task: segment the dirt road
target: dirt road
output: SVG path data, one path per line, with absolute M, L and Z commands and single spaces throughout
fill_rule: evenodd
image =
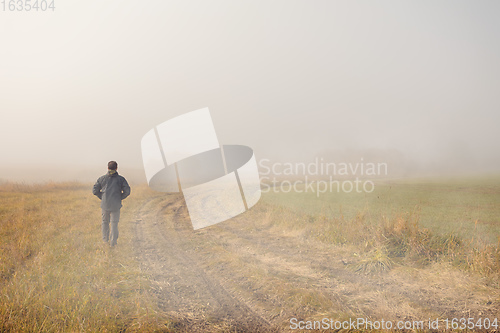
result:
M 259 208 L 231 220 L 193 232 L 182 196 L 174 194 L 154 198 L 144 203 L 136 213 L 134 247 L 142 269 L 153 283 L 159 306 L 170 318 L 179 331 L 207 331 L 267 332 L 289 330 L 290 319 L 309 320 L 356 318 L 360 317 L 381 320 L 426 320 L 430 318 L 499 317 L 500 296 L 496 287 L 485 285 L 484 281 L 455 270 L 444 270 L 438 264 L 423 270 L 405 267 L 396 268 L 387 273 L 374 275 L 359 274 L 350 268 L 349 261 L 353 255 L 350 249 L 311 241 L 291 231 L 281 232 L 270 224 L 260 223 L 266 216 L 266 207 Z
M 142 267 L 150 276 L 157 286 L 156 291 L 162 309 L 171 315 L 173 320 L 178 322 L 178 328 L 188 330 L 215 330 L 228 329 L 245 332 L 267 332 L 272 330 L 269 322 L 251 309 L 246 303 L 239 300 L 226 290 L 217 277 L 211 276 L 205 272 L 201 264 L 202 260 L 193 249 L 193 232 L 182 196 L 178 195 L 172 195 L 160 205 L 157 200 L 151 201 L 142 206 L 137 215 L 135 223 L 137 256 L 142 263 Z

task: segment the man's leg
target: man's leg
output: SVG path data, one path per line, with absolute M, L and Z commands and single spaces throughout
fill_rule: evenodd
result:
M 110 212 L 108 211 L 102 210 L 102 238 L 104 242 L 108 242 L 109 238 L 110 228 L 109 223 L 110 225 Z
M 120 210 L 110 212 L 111 230 L 110 246 L 115 246 L 117 243 L 118 235 L 119 237 L 118 224 L 120 216 Z

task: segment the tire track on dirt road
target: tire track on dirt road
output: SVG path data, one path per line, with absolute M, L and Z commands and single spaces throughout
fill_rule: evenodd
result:
M 192 242 L 193 232 L 187 214 L 187 210 L 183 197 L 177 193 L 147 200 L 138 210 L 136 214 L 134 245 L 137 258 L 140 262 L 141 269 L 149 276 L 159 306 L 171 319 L 176 329 L 188 331 L 210 331 L 229 330 L 239 332 L 268 332 L 273 331 L 270 324 L 263 318 L 254 312 L 244 303 L 232 295 L 224 288 L 216 277 L 208 275 L 201 266 L 200 260 L 192 250 Z

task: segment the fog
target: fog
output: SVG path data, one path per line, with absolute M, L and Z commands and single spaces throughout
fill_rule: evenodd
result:
M 500 3 L 492 1 L 413 1 L 206 1 L 55 1 L 55 11 L 37 12 L 0 11 L 0 179 L 27 180 L 90 180 L 104 173 L 109 159 L 118 161 L 120 171 L 144 182 L 140 145 L 141 137 L 153 127 L 173 117 L 204 107 L 209 107 L 220 143 L 250 145 L 258 159 L 311 162 L 318 156 L 332 162 L 362 158 L 388 164 L 389 176 L 437 174 L 476 174 L 500 172 L 500 100 L 498 91 L 500 86 Z

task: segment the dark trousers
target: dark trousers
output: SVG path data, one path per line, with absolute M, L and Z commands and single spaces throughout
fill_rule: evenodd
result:
M 118 224 L 120 216 L 120 210 L 114 211 L 110 211 L 102 210 L 102 235 L 103 241 L 107 242 L 110 241 L 110 245 L 112 246 L 116 245 L 119 234 L 118 229 Z M 111 223 L 111 228 L 109 227 Z

